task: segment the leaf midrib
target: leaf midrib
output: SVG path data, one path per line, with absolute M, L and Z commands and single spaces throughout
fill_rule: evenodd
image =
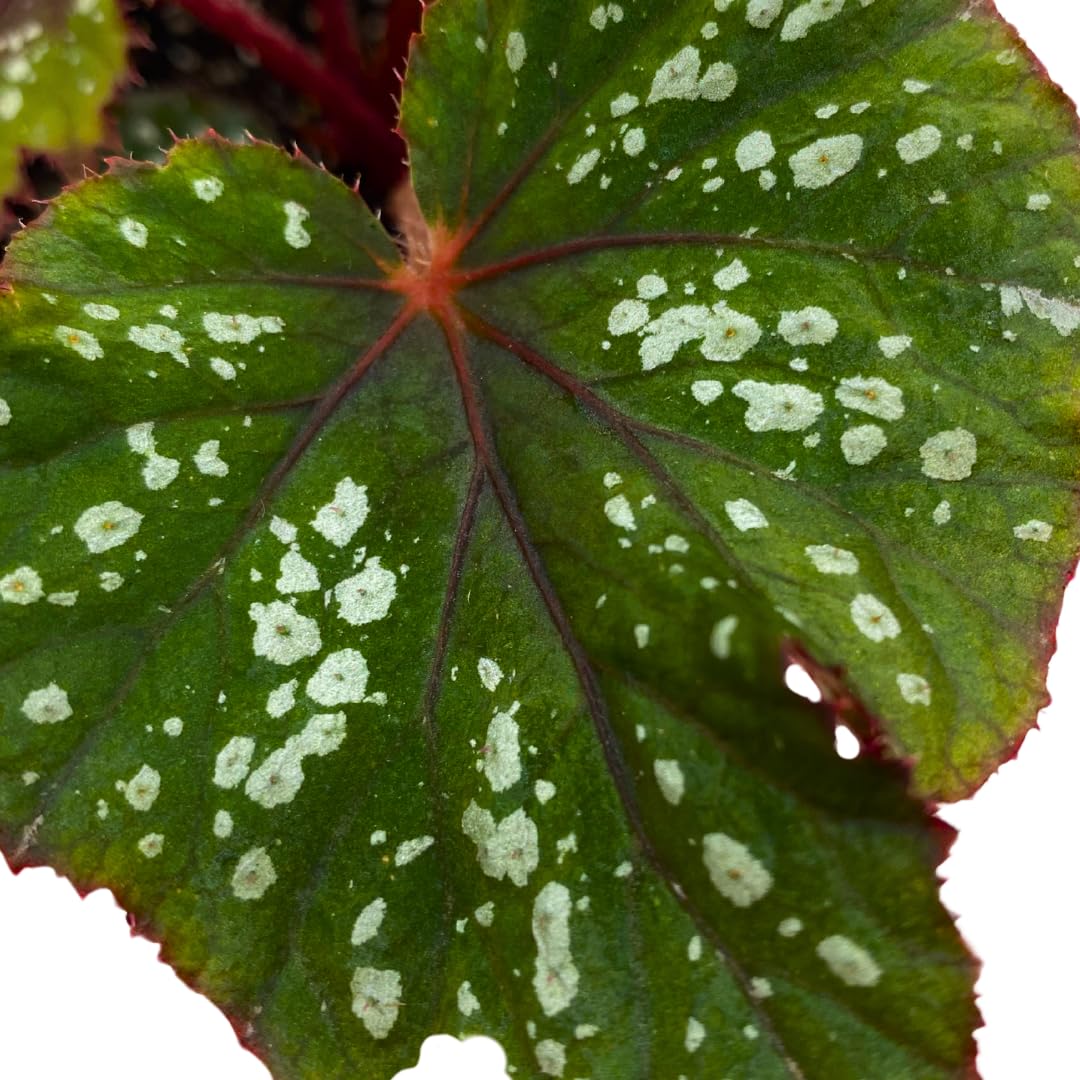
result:
M 440 320 L 453 361 L 476 454 L 481 461 L 529 575 L 548 612 L 549 619 L 570 660 L 610 776 L 641 855 L 704 936 L 722 956 L 763 1029 L 793 1080 L 805 1080 L 803 1072 L 790 1056 L 769 1014 L 751 992 L 750 979 L 713 926 L 683 889 L 650 838 L 637 803 L 633 781 L 609 717 L 606 702 L 586 651 L 574 632 L 531 536 L 494 444 L 490 422 L 477 391 L 461 326 L 448 311 Z

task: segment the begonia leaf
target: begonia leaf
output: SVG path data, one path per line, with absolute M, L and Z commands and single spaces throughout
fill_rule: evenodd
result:
M 100 141 L 104 133 L 102 111 L 126 73 L 127 32 L 115 0 L 11 0 L 0 8 L 0 196 L 10 193 L 17 187 L 21 155 L 26 152 L 59 154 L 91 146 Z
M 1079 258 L 1075 116 L 990 5 L 951 0 L 575 4 L 439 0 L 414 50 L 402 108 L 418 194 L 435 236 L 431 264 L 406 264 L 353 192 L 300 157 L 212 138 L 178 144 L 164 166 L 121 166 L 66 193 L 10 246 L 0 320 L 0 842 L 18 866 L 48 861 L 83 886 L 109 884 L 182 975 L 220 1003 L 279 1078 L 391 1077 L 434 1029 L 499 1038 L 517 1076 L 941 1080 L 973 1075 L 973 963 L 938 898 L 935 872 L 951 835 L 930 816 L 934 800 L 969 794 L 1010 751 L 1040 707 L 1061 592 L 1077 551 L 1073 261 Z M 795 659 L 811 669 L 826 697 L 816 706 L 788 691 L 783 671 Z M 855 729 L 865 753 L 846 762 L 833 749 L 837 721 Z

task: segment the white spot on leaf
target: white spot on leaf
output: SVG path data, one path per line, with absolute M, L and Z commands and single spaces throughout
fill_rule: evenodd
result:
M 636 530 L 636 521 L 634 513 L 627 496 L 619 494 L 610 498 L 604 503 L 604 512 L 607 518 L 616 526 L 629 531 Z
M 807 0 L 789 13 L 781 29 L 780 35 L 781 41 L 789 42 L 803 40 L 814 26 L 832 19 L 843 10 L 845 0 Z M 867 0 L 863 0 L 864 6 Z
M 488 727 L 481 762 L 484 773 L 494 792 L 506 791 L 521 778 L 520 750 L 518 738 L 519 726 L 513 718 L 520 704 L 516 701 L 509 710 L 496 712 Z
M 684 305 L 668 309 L 645 327 L 645 333 L 639 349 L 643 370 L 651 370 L 670 362 L 682 346 L 696 339 L 703 339 L 699 350 L 706 360 L 729 363 L 737 361 L 760 341 L 761 329 L 756 320 L 727 306 L 722 300 L 711 308 L 699 305 Z
M 60 687 L 53 681 L 46 686 L 29 692 L 21 705 L 21 711 L 33 724 L 53 724 L 61 722 L 71 717 L 73 713 L 66 690 Z
M 516 886 L 525 886 L 529 875 L 537 868 L 539 857 L 538 836 L 535 824 L 522 809 L 516 810 L 497 824 L 489 811 L 482 809 L 471 800 L 462 817 L 462 832 L 476 844 L 478 862 L 485 874 L 499 880 L 508 877 Z
M 876 377 L 867 378 L 860 376 L 842 379 L 836 391 L 836 397 L 842 405 L 888 421 L 899 420 L 905 413 L 902 390 L 883 379 Z
M 880 338 L 878 344 L 880 350 L 885 357 L 889 359 L 894 359 L 910 348 L 913 343 L 911 336 L 901 335 Z
M 850 602 L 850 613 L 853 621 L 862 634 L 875 643 L 879 643 L 897 637 L 901 631 L 900 623 L 889 608 L 872 594 L 863 593 L 858 595 Z
M 340 548 L 351 542 L 356 532 L 366 521 L 369 510 L 366 486 L 355 484 L 351 477 L 345 477 L 337 483 L 332 501 L 320 508 L 310 525 L 332 544 Z
M 854 427 L 845 431 L 840 440 L 842 454 L 849 464 L 857 466 L 866 465 L 875 459 L 887 446 L 887 439 L 880 426 L 867 424 Z
M 58 325 L 54 331 L 54 337 L 58 342 L 89 361 L 95 361 L 104 357 L 104 352 L 98 340 L 94 334 L 65 325 Z
M 379 897 L 368 904 L 360 913 L 355 921 L 352 931 L 350 941 L 355 946 L 361 946 L 376 936 L 382 924 L 387 908 L 386 902 L 383 898 Z
M 137 843 L 138 849 L 142 855 L 148 859 L 153 859 L 160 855 L 164 846 L 164 836 L 160 833 L 150 833 L 143 836 Z
M 772 161 L 776 153 L 771 136 L 768 132 L 759 130 L 744 137 L 737 146 L 735 154 L 736 162 L 741 172 L 748 172 L 762 168 Z
M 668 285 L 665 279 L 655 274 L 645 274 L 637 280 L 637 294 L 643 300 L 650 300 L 659 298 L 668 292 Z
M 570 893 L 564 885 L 550 881 L 540 890 L 533 903 L 532 932 L 537 948 L 536 971 L 532 982 L 539 1002 L 546 1016 L 555 1016 L 570 1006 L 578 991 L 579 974 L 572 957 L 569 922 L 572 911 Z
M 735 385 L 732 392 L 747 402 L 748 406 L 744 420 L 748 429 L 753 432 L 780 431 L 799 431 L 811 426 L 824 410 L 824 401 L 820 394 L 797 384 L 773 384 L 750 380 L 744 380 Z
M 716 380 L 695 380 L 691 386 L 691 394 L 701 405 L 709 405 L 719 398 L 723 392 L 723 384 Z
M 868 988 L 877 985 L 881 978 L 882 972 L 880 967 L 867 951 L 843 935 L 833 935 L 819 942 L 815 950 L 817 954 L 825 963 L 832 973 L 849 986 Z
M 930 478 L 953 482 L 962 480 L 971 476 L 977 457 L 977 441 L 972 433 L 962 428 L 939 432 L 925 441 L 920 448 L 923 473 Z
M 773 883 L 772 875 L 762 863 L 754 857 L 746 846 L 724 833 L 719 832 L 705 835 L 703 843 L 703 860 L 715 888 L 727 899 L 737 907 L 749 907 L 767 894 Z
M 147 764 L 143 764 L 133 777 L 124 784 L 124 794 L 127 801 L 134 809 L 144 812 L 150 809 L 159 795 L 161 784 L 161 777 L 159 772 Z
M 248 777 L 245 786 L 245 795 L 265 808 L 271 808 L 292 801 L 304 781 L 303 760 L 309 756 L 325 756 L 339 748 L 346 736 L 345 713 L 315 715 L 299 734 L 288 737 L 283 747 L 273 751 Z
M 537 1042 L 534 1053 L 540 1070 L 544 1075 L 560 1078 L 564 1076 L 566 1064 L 566 1052 L 564 1044 L 552 1039 L 544 1039 Z
M 266 892 L 278 879 L 272 860 L 264 847 L 255 847 L 244 853 L 239 859 L 232 878 L 232 890 L 235 897 L 244 901 L 261 899 Z
M 822 307 L 810 306 L 797 311 L 783 311 L 779 322 L 778 331 L 788 344 L 798 346 L 811 344 L 824 345 L 834 341 L 838 332 L 838 323 L 833 315 Z
M 628 130 L 623 138 L 623 149 L 627 156 L 634 157 L 638 156 L 644 149 L 646 145 L 646 137 L 643 129 L 639 127 Z
M 824 574 L 847 575 L 853 575 L 859 572 L 859 560 L 851 551 L 829 545 L 810 545 L 805 548 L 805 552 L 817 570 Z
M 222 478 L 228 474 L 229 466 L 219 457 L 220 442 L 216 440 L 210 440 L 201 444 L 197 452 L 193 457 L 193 461 L 198 471 L 204 475 Z
M 249 344 L 264 334 L 280 334 L 285 328 L 285 322 L 278 316 L 252 316 L 244 313 L 228 314 L 216 312 L 208 312 L 203 315 L 202 324 L 207 335 L 216 343 Z
M 298 613 L 292 606 L 281 601 L 273 601 L 269 604 L 253 602 L 248 609 L 249 616 L 256 624 L 253 639 L 253 649 L 256 656 L 265 657 L 276 664 L 290 665 L 304 658 L 317 654 L 321 647 L 321 635 L 316 620 Z
M 588 176 L 600 159 L 601 153 L 599 149 L 594 148 L 580 155 L 568 171 L 566 179 L 569 185 L 576 185 Z
M 146 248 L 148 240 L 148 229 L 144 224 L 130 217 L 125 217 L 119 221 L 118 228 L 123 238 L 131 245 L 138 248 Z
M 395 851 L 394 866 L 401 867 L 409 864 L 426 851 L 434 844 L 434 838 L 428 834 L 402 842 Z
M 122 545 L 138 532 L 143 517 L 141 513 L 114 500 L 85 509 L 74 525 L 74 532 L 84 543 L 90 553 L 97 554 Z
M 334 594 L 337 601 L 339 617 L 352 625 L 363 625 L 380 620 L 386 616 L 396 595 L 396 575 L 391 571 L 382 567 L 380 557 L 374 556 L 367 560 L 360 573 L 338 583 L 334 588 Z
M 730 615 L 716 621 L 710 633 L 710 651 L 719 659 L 728 659 L 731 655 L 731 644 L 734 633 L 738 625 L 738 616 Z
M 687 1020 L 686 1032 L 684 1038 L 684 1046 L 687 1052 L 693 1054 L 699 1049 L 703 1042 L 706 1034 L 706 1030 L 700 1021 L 692 1015 Z
M 673 805 L 678 805 L 682 800 L 685 790 L 685 781 L 682 769 L 678 760 L 670 759 L 656 759 L 654 763 L 654 774 L 661 793 L 667 802 Z
M 351 981 L 352 1011 L 360 1019 L 371 1036 L 376 1039 L 386 1039 L 397 1020 L 401 1004 L 402 988 L 400 972 L 394 970 L 359 967 L 354 971 Z
M 485 689 L 492 693 L 494 693 L 504 676 L 501 668 L 497 662 L 487 657 L 481 657 L 477 664 L 477 669 L 480 680 Z
M 743 499 L 725 501 L 725 509 L 733 525 L 741 532 L 768 527 L 769 522 L 760 509 L 748 500 Z
M 305 688 L 307 695 L 319 704 L 325 706 L 363 702 L 370 672 L 365 657 L 357 649 L 347 648 L 329 654 L 325 657 L 316 671 L 309 679 Z
M 292 679 L 278 686 L 268 694 L 266 710 L 271 717 L 277 718 L 289 712 L 295 705 L 295 694 L 298 684 L 298 679 Z
M 713 277 L 713 284 L 722 291 L 730 291 L 745 283 L 750 277 L 749 271 L 740 259 L 736 258 L 728 265 L 715 273 Z
M 789 163 L 796 187 L 814 190 L 827 187 L 853 170 L 861 159 L 864 144 L 862 138 L 854 133 L 820 139 L 789 157 Z
M 480 1010 L 480 1004 L 477 998 L 471 989 L 471 985 L 470 981 L 466 980 L 459 987 L 457 993 L 457 1004 L 460 1012 L 467 1017 Z
M 233 736 L 216 757 L 213 781 L 215 785 L 225 789 L 235 788 L 247 777 L 255 747 L 255 739 L 245 736 Z
M 511 72 L 516 74 L 522 69 L 528 54 L 524 36 L 517 30 L 508 33 L 505 49 L 506 62 Z
M 901 695 L 907 703 L 929 706 L 931 702 L 931 688 L 926 679 L 918 675 L 907 673 L 899 673 L 896 678 L 896 682 Z
M 935 125 L 925 125 L 899 138 L 896 144 L 897 153 L 905 164 L 913 164 L 926 159 L 936 153 L 942 145 L 942 133 Z
M 607 326 L 608 332 L 614 336 L 620 336 L 634 332 L 640 329 L 648 322 L 650 317 L 648 305 L 639 299 L 628 299 L 616 304 L 609 315 Z
M 283 555 L 279 563 L 279 576 L 275 584 L 276 590 L 284 595 L 293 595 L 305 592 L 317 591 L 320 587 L 320 581 L 316 567 L 298 551 L 290 550 Z
M 534 792 L 537 799 L 543 806 L 555 796 L 557 790 L 556 785 L 551 782 L 544 779 L 538 779 L 534 785 Z
M 693 46 L 686 46 L 656 70 L 646 105 L 650 106 L 665 100 L 678 100 L 693 101 L 701 98 L 714 102 L 724 101 L 734 92 L 738 79 L 736 68 L 724 62 L 715 62 L 700 77 L 701 59 L 698 49 Z
M 766 29 L 773 23 L 780 13 L 783 5 L 783 0 L 748 0 L 746 16 L 747 22 L 752 26 L 759 29 Z
M 224 193 L 224 184 L 218 177 L 205 177 L 192 180 L 192 188 L 197 198 L 206 203 L 213 203 Z
M 169 355 L 181 365 L 188 367 L 190 363 L 184 350 L 185 338 L 176 330 L 163 324 L 151 324 L 143 326 L 133 326 L 129 329 L 127 337 L 134 344 L 144 350 L 152 353 Z
M 284 239 L 289 246 L 295 249 L 302 249 L 308 247 L 311 243 L 311 237 L 304 224 L 310 217 L 310 211 L 300 204 L 294 201 L 288 201 L 283 204 L 286 219 L 284 230 Z
M 1046 522 L 1034 519 L 1014 527 L 1013 532 L 1015 537 L 1020 540 L 1047 543 L 1051 539 L 1053 532 L 1053 526 Z
M 41 576 L 31 567 L 23 565 L 0 579 L 0 599 L 4 602 L 24 606 L 37 602 L 44 594 Z

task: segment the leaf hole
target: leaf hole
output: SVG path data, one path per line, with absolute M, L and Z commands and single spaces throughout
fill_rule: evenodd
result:
M 822 699 L 822 694 L 820 688 L 806 669 L 798 664 L 791 664 L 785 669 L 784 678 L 786 686 L 795 694 L 813 703 L 819 703 Z
M 821 690 L 807 669 L 798 664 L 791 664 L 785 669 L 784 678 L 786 686 L 796 695 L 816 704 L 822 701 L 823 696 Z M 862 748 L 857 736 L 846 725 L 838 723 L 835 726 L 834 740 L 835 750 L 838 756 L 845 760 L 853 760 L 860 755 Z
M 462 1040 L 446 1034 L 430 1035 L 422 1045 L 417 1066 L 397 1073 L 393 1080 L 437 1080 L 442 1077 L 455 1076 L 467 1076 L 472 1080 L 507 1080 L 506 1057 L 501 1047 L 495 1040 L 482 1036 L 472 1036 Z M 471 1016 L 472 1021 L 478 1020 L 478 1016 Z
M 837 724 L 835 730 L 835 748 L 838 756 L 846 760 L 853 760 L 859 757 L 862 748 L 857 736 L 847 727 L 842 724 Z

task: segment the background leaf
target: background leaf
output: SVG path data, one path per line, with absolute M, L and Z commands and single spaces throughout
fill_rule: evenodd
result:
M 114 0 L 13 0 L 0 10 L 0 194 L 10 194 L 17 185 L 22 151 L 58 153 L 91 146 L 103 137 L 102 111 L 126 71 L 126 30 Z
M 200 136 L 212 131 L 224 138 L 239 142 L 250 136 L 266 140 L 270 135 L 270 125 L 252 108 L 224 97 L 205 95 L 176 87 L 153 91 L 142 91 L 125 96 L 112 111 L 117 123 L 120 141 L 131 156 L 141 161 L 164 162 L 167 147 L 172 144 L 175 136 L 182 138 Z
M 804 133 L 762 184 L 763 141 L 728 129 L 764 105 L 709 99 L 699 81 L 713 63 L 741 64 L 740 85 L 761 86 L 787 20 L 765 31 L 734 4 L 698 27 L 700 4 L 647 31 L 618 5 L 565 12 L 446 3 L 435 9 L 405 107 L 425 206 L 447 224 L 426 298 L 360 204 L 334 179 L 266 147 L 184 143 L 163 169 L 125 168 L 61 198 L 10 250 L 2 307 L 0 817 L 3 844 L 23 864 L 47 858 L 79 882 L 113 886 L 184 975 L 221 1003 L 282 1077 L 386 1074 L 415 1060 L 416 1046 L 435 1027 L 499 1037 L 521 1075 L 957 1077 L 971 1074 L 971 962 L 941 909 L 933 873 L 948 838 L 884 754 L 917 758 L 915 778 L 924 793 L 967 790 L 1021 730 L 1040 695 L 1049 626 L 1074 542 L 1067 281 L 1029 271 L 1031 248 L 1055 255 L 1071 227 L 1069 175 L 1038 172 L 1047 206 L 1016 211 L 1028 248 L 939 268 L 929 253 L 886 250 L 866 137 L 856 166 L 824 187 L 792 188 L 802 153 L 832 116 L 803 115 Z M 630 130 L 565 134 L 595 95 L 607 110 L 616 57 L 641 85 L 638 106 L 657 118 L 629 141 L 669 140 L 671 157 L 649 165 L 626 153 Z M 976 24 L 966 65 L 922 73 L 889 57 L 905 109 L 1000 45 L 1000 24 L 978 11 L 962 22 L 926 20 L 944 55 Z M 811 30 L 880 44 L 875 64 L 916 27 L 912 5 L 858 6 Z M 714 142 L 730 199 L 657 201 L 689 169 L 685 136 Z M 687 98 L 644 103 L 670 58 L 699 40 L 735 58 L 701 60 Z M 644 168 L 627 228 L 601 216 L 603 156 Z M 781 681 L 785 664 L 806 649 L 831 699 L 824 707 L 793 698 Z M 499 110 L 548 135 L 499 159 Z M 471 123 L 476 176 L 433 179 Z M 993 62 L 986 86 L 1035 88 L 1022 56 Z M 868 751 L 855 762 L 839 760 L 831 736 L 837 717 L 859 728 Z M 917 200 L 939 215 L 940 250 L 960 249 L 954 203 Z M 558 91 L 506 96 L 535 66 Z M 826 83 L 833 50 L 798 53 Z M 562 43 L 554 78 L 533 40 Z M 979 663 L 991 641 L 1016 669 Z

